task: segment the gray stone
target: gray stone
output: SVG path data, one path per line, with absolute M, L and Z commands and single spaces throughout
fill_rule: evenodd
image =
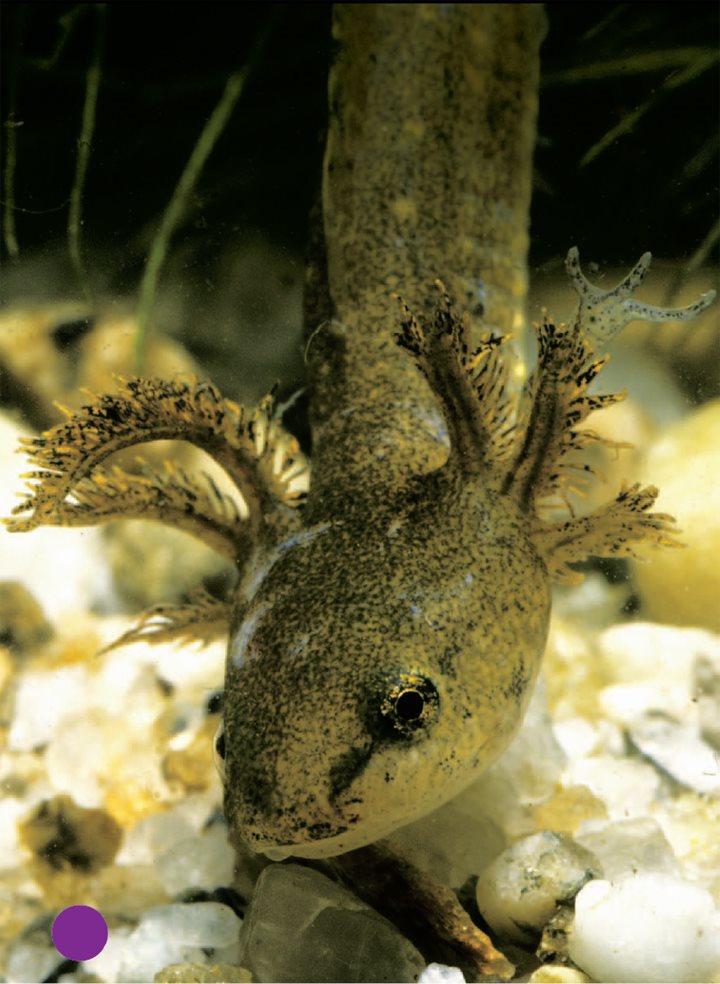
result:
M 425 966 L 424 959 L 414 946 L 387 920 L 362 902 L 348 890 L 313 869 L 294 864 L 276 864 L 268 866 L 261 874 L 243 923 L 240 938 L 240 963 L 252 973 L 253 979 L 265 983 L 314 981 L 319 982 L 416 981 Z

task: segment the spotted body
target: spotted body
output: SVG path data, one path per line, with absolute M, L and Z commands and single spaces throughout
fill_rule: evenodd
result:
M 566 268 L 581 301 L 571 323 L 537 325 L 538 363 L 521 390 L 509 380 L 506 334 L 521 323 L 541 13 L 531 5 L 362 5 L 341 5 L 334 21 L 339 50 L 330 85 L 331 119 L 323 187 L 324 223 L 310 275 L 307 351 L 312 385 L 313 472 L 266 400 L 254 413 L 238 407 L 206 383 L 133 379 L 27 445 L 35 466 L 28 495 L 9 524 L 20 531 L 40 524 L 79 525 L 127 516 L 167 521 L 209 541 L 238 564 L 237 588 L 227 604 L 203 597 L 182 608 L 159 607 L 125 638 L 206 635 L 230 625 L 223 724 L 215 746 L 225 779 L 225 807 L 230 826 L 249 846 L 274 858 L 332 856 L 372 842 L 448 800 L 499 755 L 519 726 L 539 668 L 549 620 L 551 582 L 580 579 L 573 565 L 590 555 L 627 556 L 638 542 L 672 545 L 672 519 L 651 511 L 657 490 L 631 485 L 589 516 L 561 515 L 569 491 L 590 474 L 581 450 L 598 437 L 582 427 L 587 414 L 622 398 L 588 391 L 605 362 L 601 345 L 631 319 L 690 318 L 712 301 L 710 294 L 679 312 L 647 307 L 630 296 L 648 271 L 648 254 L 614 290 L 602 292 L 585 280 L 573 249 Z M 237 488 L 240 505 L 208 479 L 176 473 L 134 475 L 102 464 L 109 454 L 156 437 L 188 439 L 218 459 Z

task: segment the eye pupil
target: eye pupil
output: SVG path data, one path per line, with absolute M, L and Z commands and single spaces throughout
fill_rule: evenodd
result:
M 395 712 L 400 719 L 406 722 L 417 721 L 421 716 L 425 706 L 425 701 L 422 695 L 416 690 L 405 690 L 398 695 L 395 705 Z
M 428 677 L 418 673 L 400 671 L 393 677 L 380 679 L 380 693 L 369 691 L 369 705 L 365 713 L 369 728 L 380 739 L 392 741 L 409 741 L 427 734 L 433 726 L 440 708 L 440 696 L 434 682 Z

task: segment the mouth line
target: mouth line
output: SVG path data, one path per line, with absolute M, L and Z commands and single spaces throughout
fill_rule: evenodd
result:
M 273 861 L 282 861 L 290 857 L 308 858 L 308 859 L 329 857 L 344 853 L 360 844 L 354 844 L 346 847 L 342 845 L 344 834 L 338 834 L 329 837 L 301 842 L 295 842 L 283 844 L 267 841 L 252 844 L 253 850 L 264 855 Z M 338 844 L 338 850 L 333 850 L 333 844 Z

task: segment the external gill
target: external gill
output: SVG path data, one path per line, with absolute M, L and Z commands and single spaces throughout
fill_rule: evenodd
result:
M 62 423 L 39 437 L 24 440 L 22 449 L 38 469 L 25 475 L 30 492 L 5 521 L 11 531 L 27 531 L 42 525 L 89 526 L 120 519 L 155 520 L 193 535 L 242 569 L 258 540 L 286 535 L 300 526 L 299 507 L 307 487 L 309 467 L 294 438 L 285 432 L 275 414 L 272 396 L 267 397 L 251 412 L 222 397 L 213 385 L 201 381 L 138 379 L 120 380 L 120 391 L 98 397 Z M 198 447 L 220 464 L 231 479 L 238 497 L 221 490 L 207 473 L 194 479 L 168 460 L 161 470 L 150 469 L 140 458 L 140 473 L 131 473 L 118 466 L 102 467 L 104 460 L 119 451 L 154 440 L 184 440 Z M 154 609 L 123 639 L 152 637 L 158 641 L 174 636 L 189 636 L 191 624 L 195 638 L 217 633 L 217 625 L 229 618 L 229 610 L 222 612 L 205 597 L 174 609 Z
M 144 612 L 136 624 L 102 651 L 106 652 L 136 642 L 162 643 L 169 640 L 182 641 L 186 644 L 199 643 L 204 646 L 217 638 L 226 637 L 230 623 L 232 610 L 231 603 L 215 598 L 202 590 L 193 593 L 186 603 L 177 605 L 169 604 L 159 604 Z
M 6 521 L 11 531 L 26 531 L 41 524 L 68 527 L 98 525 L 115 520 L 133 518 L 157 521 L 182 530 L 196 537 L 233 563 L 250 548 L 252 540 L 247 519 L 242 516 L 239 502 L 221 491 L 210 475 L 205 474 L 193 479 L 170 461 L 164 462 L 162 471 L 154 469 L 138 458 L 141 473 L 129 473 L 116 464 L 109 468 L 97 467 L 92 474 L 81 478 L 70 490 L 71 497 L 57 503 L 51 511 L 43 509 L 41 520 L 34 509 L 34 498 L 27 498 L 15 511 L 17 517 Z
M 30 513 L 21 520 L 9 520 L 10 529 L 29 529 L 53 522 L 53 514 L 65 506 L 67 496 L 112 453 L 155 440 L 179 440 L 189 442 L 213 457 L 229 475 L 244 501 L 249 529 L 253 535 L 272 510 L 298 505 L 307 483 L 307 466 L 295 440 L 285 433 L 272 414 L 272 396 L 265 399 L 251 413 L 229 400 L 223 399 L 215 387 L 208 382 L 134 378 L 120 381 L 120 391 L 103 395 L 42 436 L 25 440 L 23 449 L 40 470 L 29 473 L 31 495 L 13 511 L 15 515 Z M 85 510 L 86 525 L 91 521 L 92 512 L 100 510 L 104 490 L 107 508 L 112 512 L 111 499 L 119 493 L 106 478 L 94 483 L 94 506 Z M 161 484 L 167 489 L 177 485 L 177 501 L 187 497 L 180 492 L 181 480 L 172 478 L 172 468 Z M 142 495 L 136 495 L 139 509 L 124 513 L 125 518 L 143 518 Z
M 678 548 L 682 545 L 674 538 L 677 531 L 674 518 L 670 514 L 650 512 L 659 492 L 655 486 L 643 487 L 638 483 L 628 487 L 623 487 L 616 497 L 589 515 L 551 524 L 538 522 L 531 535 L 546 563 L 550 577 L 558 583 L 579 584 L 585 577 L 568 565 L 585 561 L 589 555 L 601 557 L 638 557 L 634 547 L 641 542 L 651 542 L 658 546 Z
M 474 350 L 469 347 L 470 328 L 468 320 L 458 318 L 453 312 L 450 297 L 441 281 L 436 281 L 439 298 L 433 318 L 426 327 L 422 326 L 412 311 L 401 301 L 404 316 L 400 330 L 395 337 L 399 345 L 411 354 L 441 403 L 450 438 L 451 446 L 448 465 L 467 478 L 489 471 L 494 463 L 505 457 L 513 444 L 515 427 L 513 421 L 512 407 L 507 392 L 507 370 L 500 356 L 500 348 L 511 336 L 484 336 Z
M 581 299 L 577 315 L 570 325 L 544 322 L 534 325 L 538 341 L 538 362 L 515 406 L 509 399 L 501 353 L 502 338 L 487 336 L 475 351 L 468 350 L 468 324 L 453 313 L 448 294 L 439 282 L 440 299 L 434 317 L 423 325 L 405 305 L 404 319 L 396 339 L 412 355 L 442 405 L 451 440 L 451 450 L 445 467 L 455 468 L 465 480 L 481 474 L 484 481 L 515 501 L 521 511 L 531 516 L 531 537 L 554 580 L 574 583 L 583 578 L 569 566 L 592 556 L 612 557 L 634 555 L 634 546 L 642 541 L 661 546 L 677 546 L 673 517 L 650 512 L 659 490 L 652 486 L 623 487 L 615 499 L 588 515 L 575 519 L 567 494 L 572 491 L 580 493 L 591 479 L 602 477 L 576 454 L 592 442 L 618 449 L 631 445 L 608 440 L 581 426 L 590 414 L 622 400 L 626 394 L 592 394 L 587 391 L 610 357 L 596 354 L 594 345 L 611 337 L 632 320 L 691 320 L 714 300 L 714 291 L 703 295 L 693 304 L 681 309 L 657 308 L 629 299 L 649 268 L 650 254 L 645 254 L 620 285 L 604 293 L 588 282 L 580 269 L 577 249 L 569 250 L 566 269 Z M 564 503 L 572 518 L 556 523 L 546 522 L 542 515 L 556 502 Z
M 608 361 L 608 356 L 597 357 L 593 346 L 605 342 L 633 320 L 687 320 L 695 317 L 714 300 L 714 292 L 705 293 L 695 303 L 680 309 L 657 308 L 631 299 L 632 292 L 641 284 L 649 267 L 651 255 L 646 252 L 624 280 L 612 290 L 602 291 L 590 283 L 580 269 L 578 252 L 575 247 L 569 251 L 565 266 L 571 281 L 581 300 L 573 324 L 556 326 L 547 321 L 536 327 L 539 345 L 538 363 L 524 394 L 528 422 L 519 452 L 505 480 L 505 487 L 522 507 L 535 513 L 532 538 L 553 579 L 572 583 L 582 579 L 568 564 L 581 562 L 591 555 L 605 557 L 634 555 L 633 545 L 643 541 L 659 546 L 677 546 L 673 516 L 650 512 L 659 492 L 655 487 L 635 485 L 621 489 L 615 499 L 586 516 L 553 524 L 543 521 L 541 514 L 551 498 L 561 498 L 567 504 L 566 492 L 573 489 L 571 474 L 580 473 L 583 477 L 595 475 L 591 466 L 573 459 L 573 453 L 594 442 L 618 448 L 628 445 L 606 440 L 590 430 L 579 427 L 591 412 L 624 399 L 625 394 L 590 395 L 587 389 Z

